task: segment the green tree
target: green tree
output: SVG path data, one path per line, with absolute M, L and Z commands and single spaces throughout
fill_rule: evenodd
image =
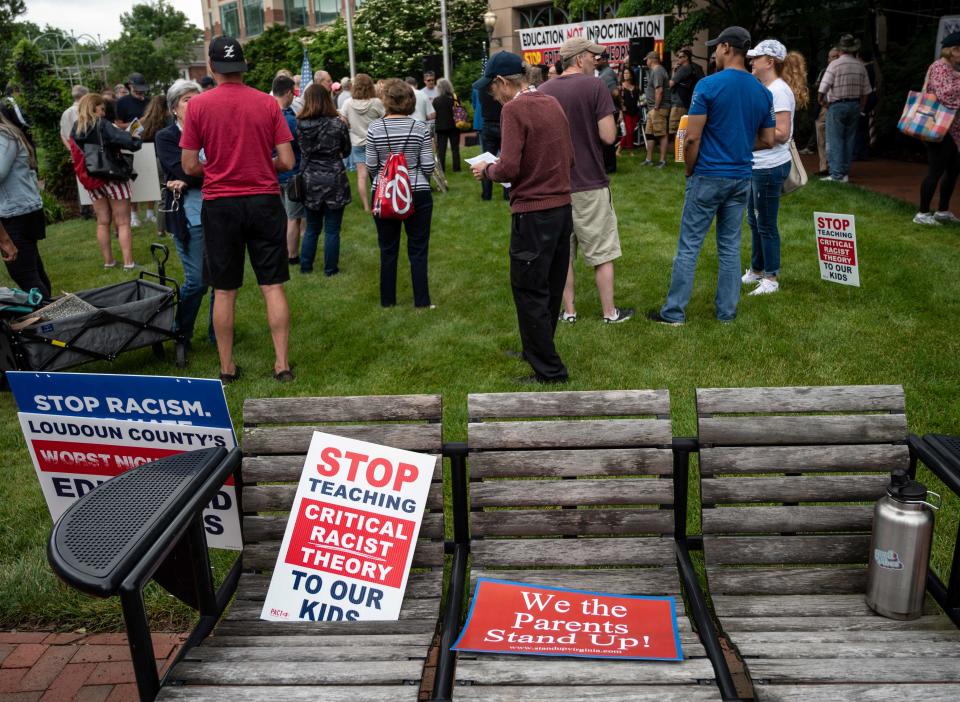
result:
M 197 43 L 202 38 L 202 32 L 188 20 L 185 14 L 171 7 L 166 0 L 155 0 L 154 2 L 135 5 L 129 13 L 123 13 L 120 18 L 123 29 L 121 36 L 107 44 L 107 51 L 110 57 L 110 81 L 124 81 L 131 72 L 138 72 L 143 74 L 148 84 L 163 85 L 175 79 L 178 75 L 177 62 L 188 59 Z
M 5 86 L 12 76 L 9 64 L 12 49 L 21 35 L 21 29 L 16 21 L 17 17 L 25 12 L 24 0 L 0 0 L 0 90 Z
M 266 29 L 262 34 L 246 43 L 244 47 L 244 56 L 249 68 L 245 78 L 245 83 L 262 91 L 269 91 L 273 80 L 278 70 L 286 69 L 296 74 L 301 66 L 303 46 L 296 35 L 289 32 L 283 25 L 275 24 Z
M 27 39 L 21 39 L 13 49 L 11 62 L 14 70 L 14 80 L 20 91 L 18 98 L 32 127 L 31 133 L 37 146 L 40 176 L 45 181 L 45 190 L 62 200 L 76 199 L 76 189 L 68 153 L 59 138 L 59 119 L 62 112 L 71 102 L 67 86 L 52 73 L 39 48 Z

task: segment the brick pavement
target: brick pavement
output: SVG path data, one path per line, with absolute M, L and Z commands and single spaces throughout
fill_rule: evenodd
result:
M 124 634 L 104 634 L 25 632 L 0 632 L 0 702 L 136 702 L 137 694 L 129 648 Z M 187 634 L 167 633 L 154 633 L 153 642 L 158 669 L 162 675 L 170 666 Z

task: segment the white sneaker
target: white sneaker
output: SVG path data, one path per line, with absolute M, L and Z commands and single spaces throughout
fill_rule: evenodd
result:
M 754 290 L 748 294 L 752 296 L 770 294 L 777 292 L 779 288 L 779 282 L 770 279 L 764 278 Z
M 130 223 L 132 227 L 136 228 L 141 226 L 141 222 L 137 214 L 135 212 L 131 214 Z
M 146 212 L 145 219 L 148 222 L 156 222 L 156 217 L 153 210 L 149 208 Z
M 960 223 L 960 219 L 950 211 L 938 211 L 933 214 L 934 219 L 938 222 Z
M 913 223 L 927 225 L 940 226 L 940 222 L 933 213 L 928 213 L 918 212 L 913 218 Z
M 845 175 L 839 178 L 835 178 L 831 176 L 827 176 L 820 179 L 822 183 L 823 182 L 841 182 L 845 183 L 849 182 L 849 176 Z
M 746 269 L 744 274 L 741 278 L 742 284 L 748 284 L 762 280 L 763 276 L 759 274 L 754 273 L 751 268 Z

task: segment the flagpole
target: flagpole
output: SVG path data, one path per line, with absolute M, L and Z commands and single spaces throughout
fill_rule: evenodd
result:
M 446 0 L 440 0 L 441 21 L 442 46 L 444 75 L 447 79 L 451 79 L 452 73 L 450 57 L 450 52 L 448 38 L 446 8 Z
M 346 27 L 348 47 L 349 69 L 350 75 L 352 80 L 356 75 L 356 71 L 354 49 L 354 43 L 352 22 L 353 0 L 344 0 L 344 6 L 346 14 Z

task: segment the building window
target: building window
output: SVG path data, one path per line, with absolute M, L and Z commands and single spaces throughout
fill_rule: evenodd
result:
M 519 8 L 521 29 L 536 27 L 548 26 L 601 19 L 610 19 L 616 17 L 619 6 L 619 0 L 609 0 L 602 3 L 599 12 L 592 10 L 585 10 L 578 16 L 569 13 L 565 10 L 550 3 L 528 7 Z
M 224 3 L 220 8 L 221 32 L 224 35 L 236 38 L 240 32 L 238 7 L 236 2 Z
M 243 12 L 245 32 L 246 36 L 250 37 L 258 35 L 263 32 L 263 5 L 262 0 L 243 0 Z
M 314 8 L 315 20 L 317 24 L 325 24 L 333 21 L 340 15 L 340 0 L 314 0 Z
M 308 19 L 307 0 L 285 0 L 285 14 L 287 27 L 293 29 L 304 27 L 308 24 Z

